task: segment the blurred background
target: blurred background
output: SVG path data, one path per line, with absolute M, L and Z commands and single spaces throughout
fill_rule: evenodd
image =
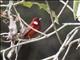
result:
M 56 34 L 52 35 L 51 37 L 47 38 L 44 39 L 36 42 L 34 42 L 27 44 L 23 45 L 20 50 L 18 54 L 19 54 L 18 56 L 18 60 L 40 60 L 44 58 L 48 57 L 55 54 L 59 49 L 61 45 L 59 44 Z M 32 18 L 34 17 L 38 17 L 42 18 L 41 23 L 42 21 L 41 31 L 43 31 L 50 26 L 51 22 L 50 16 L 45 10 L 41 9 L 38 9 L 40 8 L 36 5 L 34 5 L 30 8 L 25 7 L 20 5 L 17 5 L 16 7 L 21 16 L 26 22 L 30 23 Z M 67 8 L 65 8 L 65 9 L 62 13 L 59 19 L 59 24 L 56 24 L 57 29 L 58 28 L 63 25 L 62 24 L 62 23 L 66 23 L 70 22 L 71 23 L 77 22 L 79 21 L 75 21 L 74 18 L 73 13 Z M 65 60 L 80 60 L 80 47 L 77 51 L 76 49 L 77 43 L 75 43 L 71 48 Z M 64 5 L 57 0 L 53 0 L 55 1 L 48 1 L 51 9 L 55 11 L 56 15 L 58 15 L 58 14 L 62 8 L 63 6 Z M 62 41 L 64 41 L 67 34 L 75 27 L 77 26 L 68 26 L 62 29 L 62 30 L 58 32 L 60 37 Z M 4 18 L 0 18 L 0 27 L 1 25 L 0 33 L 4 32 L 8 32 L 8 24 L 3 23 L 2 19 Z M 0 45 L 1 48 L 0 49 L 3 49 L 9 46 L 9 44 L 6 44 L 1 42 Z M 79 38 L 80 38 L 80 31 L 74 38 L 74 39 Z M 68 5 L 69 4 L 72 8 L 73 6 L 73 1 L 69 1 Z M 65 51 L 63 52 L 62 53 L 59 59 L 60 60 L 61 60 L 61 58 L 63 54 Z M 44 1 L 35 1 L 37 2 L 44 3 Z M 53 27 L 48 33 L 52 31 L 54 31 Z M 13 54 L 14 57 L 12 57 L 12 60 L 14 59 L 15 56 L 14 55 L 16 54 Z M 8 1 L 5 1 L 6 4 Z

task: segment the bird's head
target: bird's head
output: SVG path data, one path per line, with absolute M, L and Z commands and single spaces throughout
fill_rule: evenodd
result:
M 34 17 L 31 24 L 36 25 L 40 25 L 41 22 L 39 21 L 43 18 L 40 18 Z

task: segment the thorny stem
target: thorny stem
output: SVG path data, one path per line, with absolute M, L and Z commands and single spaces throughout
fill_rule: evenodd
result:
M 65 46 L 66 48 L 68 44 L 67 43 L 66 45 L 67 41 L 66 39 L 64 42 L 57 53 L 56 52 L 57 56 L 57 58 L 56 56 L 53 60 L 57 60 L 55 59 L 58 58 L 58 57 L 60 54 L 65 48 Z M 71 41 L 78 31 L 77 29 L 73 34 L 68 40 Z
M 0 52 L 3 52 L 5 50 L 7 51 L 8 50 L 14 47 L 15 47 L 25 44 L 33 42 L 38 41 L 47 37 L 43 36 L 43 37 L 36 39 L 34 39 L 28 40 L 17 45 L 15 45 L 6 49 L 2 50 Z M 65 27 L 67 25 L 63 25 L 63 26 L 56 30 L 59 31 Z M 52 33 L 55 34 L 56 31 L 55 31 L 49 34 L 47 35 L 50 36 L 52 35 Z M 20 38 L 19 40 L 21 40 Z M 23 40 L 23 39 L 22 38 L 22 40 Z
M 70 33 L 68 33 L 68 35 L 66 36 L 66 39 L 64 40 L 64 43 L 61 45 L 61 47 L 60 47 L 59 51 L 55 55 L 53 55 L 42 60 L 46 60 L 46 59 L 50 58 L 50 59 L 53 58 L 53 60 L 56 60 L 61 52 L 65 49 L 65 47 L 67 47 L 75 35 L 76 35 L 79 29 L 78 28 L 80 28 L 80 27 L 77 27 L 71 31 Z M 72 32 L 75 32 L 72 34 Z M 66 42 L 69 41 L 69 43 Z M 70 35 L 72 36 L 70 37 Z M 56 57 L 53 57 L 56 56 Z M 71 34 L 72 34 L 72 35 Z M 67 43 L 67 44 L 66 43 Z
M 42 39 L 46 38 L 44 35 L 43 37 L 36 39 L 27 40 L 27 41 L 20 43 L 11 47 L 5 49 L 0 51 L 1 52 L 3 52 L 5 50 L 7 51 L 8 50 L 14 47 L 15 47 L 25 44 L 33 42 L 40 41 Z M 56 30 L 59 31 L 65 27 L 69 25 L 64 25 L 58 29 Z M 49 38 L 51 35 L 56 33 L 56 31 L 53 32 L 49 34 L 48 35 Z M 19 40 L 21 40 L 20 38 Z M 23 39 L 22 38 L 22 40 L 23 40 Z
M 67 35 L 70 36 L 69 40 L 66 43 L 65 45 L 68 45 L 70 42 L 74 38 L 74 35 L 73 35 L 74 33 L 73 32 L 75 32 L 75 35 L 78 31 L 79 30 L 80 26 L 75 28 L 75 29 L 74 29 Z M 71 36 L 70 35 L 71 35 Z
M 70 49 L 70 48 L 72 45 L 73 44 L 79 41 L 77 40 L 80 40 L 80 38 L 77 39 L 70 42 L 68 47 L 62 59 L 63 60 L 65 60 L 66 57 Z

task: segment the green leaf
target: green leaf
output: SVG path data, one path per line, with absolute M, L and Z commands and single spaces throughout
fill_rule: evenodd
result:
M 40 9 L 44 9 L 45 11 L 49 13 L 47 4 L 43 3 L 34 2 L 32 3 L 38 5 Z
M 55 12 L 55 11 L 52 10 L 51 13 L 52 11 L 52 16 L 55 18 L 54 21 L 55 22 L 58 24 L 59 24 L 59 21 Z
M 40 9 L 48 10 L 46 9 L 48 8 L 47 4 L 42 3 L 40 4 L 39 5 Z
M 50 14 L 49 8 L 47 4 L 43 3 L 33 2 L 25 2 L 21 3 L 21 4 L 26 7 L 31 8 L 34 3 L 35 5 L 39 6 L 39 8 L 44 10 L 49 13 L 47 14 Z M 55 13 L 55 11 L 51 10 L 53 18 L 55 18 L 55 21 L 53 22 L 57 22 L 55 23 L 59 24 L 57 16 Z
M 47 4 L 42 3 L 42 4 L 39 5 L 40 9 L 44 9 L 46 12 L 51 13 L 47 10 L 49 10 L 49 8 Z
M 47 13 L 48 12 L 49 15 L 50 13 L 49 8 L 47 4 L 43 3 L 34 2 L 32 3 L 38 5 L 40 9 L 44 9 Z M 55 21 L 58 25 L 59 23 L 59 21 L 55 12 L 56 11 L 51 10 L 51 12 L 54 19 L 55 17 L 54 21 L 55 19 L 54 23 Z
M 74 0 L 73 5 L 73 9 L 74 13 L 73 11 L 74 17 L 75 20 L 77 15 L 78 6 L 80 2 L 80 0 L 76 0 L 78 1 Z
M 31 4 L 33 3 L 28 1 L 26 2 L 27 1 L 23 2 L 22 1 L 21 5 L 26 7 L 31 8 L 33 4 Z

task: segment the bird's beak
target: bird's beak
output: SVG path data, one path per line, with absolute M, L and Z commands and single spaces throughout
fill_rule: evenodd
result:
M 42 18 L 39 18 L 39 20 L 42 20 Z

